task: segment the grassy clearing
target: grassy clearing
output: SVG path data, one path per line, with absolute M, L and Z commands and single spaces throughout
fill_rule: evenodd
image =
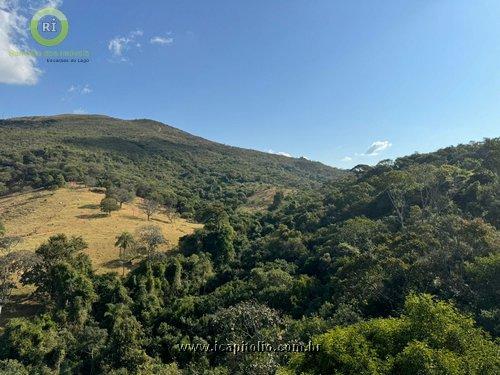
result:
M 177 244 L 180 237 L 193 231 L 202 226 L 179 218 L 172 222 L 163 214 L 157 214 L 148 222 L 145 215 L 139 208 L 139 199 L 130 204 L 124 204 L 122 209 L 108 216 L 100 212 L 99 205 L 104 195 L 92 192 L 87 188 L 78 187 L 61 189 L 54 191 L 43 191 L 15 194 L 0 198 L 0 218 L 4 222 L 9 235 L 21 236 L 24 240 L 12 250 L 34 250 L 52 235 L 63 233 L 69 236 L 82 236 L 89 246 L 85 252 L 91 257 L 95 270 L 100 273 L 112 271 L 118 271 L 118 250 L 114 247 L 115 237 L 124 231 L 135 232 L 137 228 L 145 225 L 152 224 L 159 226 L 171 245 L 165 246 L 159 251 L 168 251 L 172 246 Z
M 291 194 L 295 191 L 293 189 L 289 189 L 279 188 L 272 186 L 263 187 L 251 196 L 249 197 L 247 202 L 239 208 L 241 211 L 246 212 L 252 213 L 259 212 L 263 212 L 267 210 L 269 206 L 273 203 L 274 195 L 279 191 L 283 192 L 286 197 Z

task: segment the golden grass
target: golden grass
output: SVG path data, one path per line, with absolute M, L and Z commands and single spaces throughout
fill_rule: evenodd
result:
M 141 226 L 152 224 L 159 226 L 170 243 L 170 247 L 177 244 L 180 237 L 190 233 L 202 226 L 179 218 L 175 219 L 173 223 L 164 215 L 160 213 L 153 216 L 152 220 L 148 222 L 145 215 L 139 208 L 139 198 L 130 204 L 124 204 L 122 209 L 108 216 L 100 213 L 99 204 L 105 195 L 95 193 L 84 187 L 58 189 L 57 191 L 43 191 L 15 194 L 0 198 L 0 218 L 4 222 L 8 235 L 21 236 L 24 240 L 12 250 L 34 250 L 51 236 L 56 234 L 63 233 L 69 236 L 82 236 L 88 244 L 88 249 L 84 251 L 91 257 L 94 267 L 98 273 L 113 271 L 118 271 L 117 266 L 118 251 L 114 246 L 116 236 L 125 230 L 133 233 Z M 168 251 L 169 246 L 165 246 L 159 251 Z

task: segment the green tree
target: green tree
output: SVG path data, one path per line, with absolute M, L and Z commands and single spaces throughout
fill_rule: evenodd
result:
M 284 198 L 284 194 L 282 191 L 277 191 L 274 195 L 273 197 L 273 201 L 269 207 L 270 210 L 276 210 L 282 203 Z
M 59 174 L 55 177 L 54 181 L 55 185 L 60 188 L 65 186 L 66 185 L 66 181 L 63 175 L 64 174 Z
M 106 361 L 104 356 L 108 337 L 108 333 L 106 329 L 99 328 L 94 321 L 89 324 L 86 324 L 81 331 L 78 332 L 78 336 L 76 338 L 76 342 L 75 353 L 79 360 L 79 369 L 80 373 L 96 374 L 98 370 Z
M 86 275 L 68 263 L 61 262 L 50 269 L 47 279 L 48 283 L 45 287 L 59 317 L 82 324 L 86 321 L 89 315 L 92 305 L 97 299 L 91 279 Z
M 12 360 L 8 359 L 6 360 L 0 360 L 0 374 L 3 375 L 29 375 L 29 372 L 27 368 L 17 360 Z
M 266 306 L 252 301 L 240 303 L 234 306 L 220 309 L 214 314 L 210 323 L 213 324 L 216 342 L 221 345 L 241 344 L 244 343 L 257 345 L 258 342 L 276 346 L 281 342 L 283 320 L 277 311 Z M 271 352 L 259 353 L 252 353 L 236 352 L 234 353 L 225 354 L 225 361 L 231 373 L 244 374 L 251 368 L 253 374 L 267 374 L 274 373 L 277 367 L 277 355 Z
M 93 277 L 94 288 L 99 299 L 93 304 L 93 315 L 98 322 L 102 322 L 107 311 L 108 304 L 123 304 L 126 306 L 132 305 L 132 300 L 129 295 L 129 292 L 122 282 L 119 276 L 113 273 L 109 273 L 101 275 L 97 275 Z
M 101 211 L 106 213 L 109 215 L 114 211 L 118 211 L 120 208 L 120 206 L 115 198 L 104 198 L 100 203 L 100 207 Z
M 125 264 L 128 260 L 130 256 L 133 252 L 136 246 L 136 242 L 132 234 L 128 232 L 123 232 L 118 236 L 116 238 L 115 247 L 119 247 L 119 258 L 121 262 L 122 266 L 122 277 L 125 273 Z
M 115 188 L 117 187 L 112 187 L 106 190 L 106 197 L 110 197 L 116 199 L 120 206 L 121 209 L 123 204 L 124 203 L 129 203 L 133 201 L 135 197 L 135 195 L 132 189 L 121 187 Z
M 150 360 L 142 348 L 142 344 L 144 335 L 141 324 L 137 321 L 128 307 L 122 304 L 109 304 L 105 317 L 109 333 L 109 338 L 106 350 L 107 365 L 117 369 L 123 368 L 133 373 L 135 373 L 139 367 L 144 365 Z
M 148 261 L 149 261 L 156 251 L 160 245 L 168 243 L 163 234 L 160 227 L 153 225 L 146 226 L 140 227 L 137 231 L 136 235 L 140 244 L 141 244 L 147 257 Z
M 0 358 L 17 360 L 27 366 L 32 366 L 39 369 L 38 373 L 58 372 L 66 352 L 66 346 L 63 339 L 59 334 L 57 326 L 48 316 L 42 316 L 30 320 L 22 318 L 11 319 L 7 324 L 4 332 L 0 338 Z
M 148 222 L 152 216 L 159 211 L 160 207 L 160 203 L 155 199 L 144 199 L 142 203 L 140 205 L 141 210 L 146 214 L 147 218 Z
M 58 235 L 50 238 L 35 251 L 37 258 L 36 263 L 22 275 L 21 280 L 24 285 L 34 285 L 36 289 L 35 294 L 45 306 L 55 308 L 61 319 L 68 319 L 74 322 L 83 323 L 87 318 L 92 304 L 96 299 L 91 278 L 93 274 L 90 260 L 86 254 L 81 253 L 88 245 L 79 237 L 68 238 L 64 235 Z
M 226 264 L 234 260 L 235 256 L 234 241 L 236 234 L 233 228 L 227 220 L 224 220 L 216 222 L 210 222 L 206 224 L 207 231 L 203 241 L 203 246 L 204 250 L 212 254 L 214 258 L 214 263 L 219 266 Z
M 319 347 L 317 351 L 295 355 L 290 362 L 289 368 L 297 373 L 319 374 L 326 373 L 359 374 L 466 374 L 496 374 L 500 365 L 500 346 L 496 343 L 483 331 L 475 326 L 474 321 L 461 313 L 451 304 L 435 300 L 429 295 L 413 295 L 407 298 L 403 314 L 398 318 L 375 319 L 345 327 L 338 327 L 313 338 L 313 343 Z

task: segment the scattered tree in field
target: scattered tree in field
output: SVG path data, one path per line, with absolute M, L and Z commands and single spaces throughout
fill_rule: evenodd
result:
M 139 228 L 137 231 L 137 236 L 138 240 L 142 246 L 145 253 L 148 259 L 150 259 L 160 245 L 167 243 L 167 241 L 163 235 L 161 229 L 157 226 L 151 225 L 150 225 Z
M 91 176 L 86 176 L 84 179 L 84 183 L 87 187 L 91 188 L 95 187 L 97 183 L 97 179 L 95 177 Z
M 124 232 L 116 237 L 116 241 L 115 246 L 119 248 L 119 258 L 122 264 L 122 275 L 126 274 L 125 273 L 125 264 L 128 260 L 131 254 L 136 247 L 136 243 L 134 238 L 132 234 L 128 232 Z
M 135 194 L 129 189 L 121 187 L 117 188 L 116 187 L 112 187 L 107 190 L 106 195 L 108 197 L 115 198 L 120 205 L 120 208 L 122 208 L 123 203 L 128 203 L 132 202 L 135 196 Z
M 154 199 L 144 199 L 140 206 L 141 210 L 146 214 L 147 218 L 148 222 L 152 216 L 159 211 L 160 207 L 160 205 L 158 201 Z
M 164 201 L 164 210 L 165 214 L 171 223 L 172 223 L 177 215 L 177 200 L 173 197 L 166 197 Z
M 100 206 L 101 210 L 109 215 L 114 211 L 119 211 L 120 207 L 116 199 L 114 198 L 105 198 L 101 201 Z
M 0 237 L 3 237 L 4 236 L 6 231 L 3 222 L 0 221 Z

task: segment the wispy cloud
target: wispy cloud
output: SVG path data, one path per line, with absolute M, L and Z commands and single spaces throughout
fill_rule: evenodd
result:
M 276 151 L 275 151 L 271 149 L 267 151 L 269 152 L 267 153 L 289 157 L 293 157 L 292 155 L 286 152 Z
M 392 145 L 389 141 L 385 140 L 383 141 L 376 141 L 372 143 L 372 144 L 365 153 L 366 155 L 370 156 L 374 156 L 383 151 L 391 147 Z
M 46 7 L 57 8 L 61 7 L 63 3 L 63 0 L 25 0 L 24 3 L 26 4 L 26 8 L 29 12 L 33 14 L 35 12 L 41 9 Z
M 63 2 L 62 0 L 49 0 L 45 2 L 45 7 L 48 7 L 57 8 L 61 6 Z
M 78 94 L 83 94 L 81 95 L 89 94 L 93 91 L 89 84 L 86 84 L 82 86 L 80 85 L 72 85 L 68 88 L 67 92 L 69 93 Z
M 379 155 L 382 152 L 386 150 L 392 146 L 392 143 L 387 140 L 381 141 L 376 141 L 372 143 L 365 153 L 360 153 L 356 152 L 351 156 L 344 156 L 341 160 L 342 162 L 349 163 L 354 161 L 358 161 L 363 158 L 375 156 Z
M 120 61 L 127 61 L 127 57 L 124 57 L 125 52 L 129 50 L 134 47 L 140 47 L 141 43 L 137 40 L 144 35 L 143 30 L 135 30 L 130 32 L 127 36 L 118 36 L 112 39 L 108 43 L 108 49 L 112 54 L 116 58 Z
M 92 92 L 93 90 L 87 85 L 85 85 L 82 89 L 82 91 L 81 89 L 82 94 L 88 94 Z
M 174 40 L 174 38 L 169 36 L 165 37 L 159 36 L 155 36 L 150 39 L 150 43 L 153 44 L 164 45 L 168 45 L 173 44 Z
M 81 96 L 85 96 L 90 94 L 94 91 L 93 90 L 89 84 L 73 84 L 68 87 L 68 88 L 61 99 L 64 102 L 71 102 L 76 101 L 74 102 L 78 103 L 78 101 Z
M 86 114 L 88 113 L 85 109 L 81 108 L 76 108 L 78 109 L 73 110 L 73 114 Z

